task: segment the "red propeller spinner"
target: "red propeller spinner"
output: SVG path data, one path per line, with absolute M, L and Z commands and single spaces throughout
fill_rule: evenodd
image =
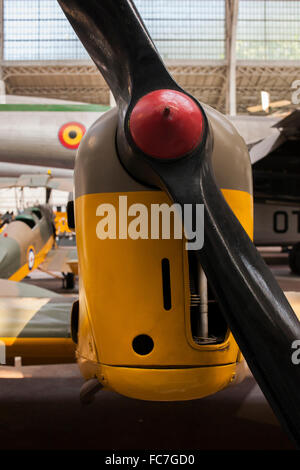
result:
M 141 98 L 132 110 L 129 122 L 129 126 L 132 138 L 139 149 L 149 156 L 161 159 L 169 159 L 178 158 L 190 152 L 200 144 L 203 135 L 204 123 L 204 119 L 201 110 L 193 100 L 185 94 L 174 90 L 163 89 L 151 92 Z

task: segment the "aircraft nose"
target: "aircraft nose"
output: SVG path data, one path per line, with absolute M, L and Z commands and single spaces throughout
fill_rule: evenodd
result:
M 21 262 L 20 247 L 17 241 L 9 237 L 5 232 L 0 238 L 0 278 L 9 279 L 21 266 Z
M 7 256 L 8 252 L 7 251 L 7 247 L 3 246 L 2 239 L 0 241 L 0 267 L 1 269 L 1 265 L 3 261 L 4 261 Z M 6 235 L 5 233 L 4 236 Z

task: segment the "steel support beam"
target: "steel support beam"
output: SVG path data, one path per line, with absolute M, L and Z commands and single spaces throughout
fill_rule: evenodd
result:
M 3 65 L 2 67 L 4 56 L 4 9 L 3 0 L 0 0 L 0 103 L 5 103 L 6 101 L 5 96 L 6 92 L 5 87 L 5 82 L 3 76 Z
M 238 15 L 239 0 L 226 0 L 226 47 L 227 69 L 227 76 L 226 99 L 226 113 L 232 116 L 236 115 L 236 48 L 236 38 Z

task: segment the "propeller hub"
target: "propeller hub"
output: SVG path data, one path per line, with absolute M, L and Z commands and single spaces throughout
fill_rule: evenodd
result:
M 142 97 L 134 107 L 131 113 L 129 121 L 129 127 L 131 135 L 138 148 L 148 155 L 160 159 L 169 159 L 178 158 L 187 154 L 199 145 L 202 139 L 204 126 L 204 118 L 200 108 L 190 97 L 181 92 L 173 90 L 164 89 L 154 91 Z

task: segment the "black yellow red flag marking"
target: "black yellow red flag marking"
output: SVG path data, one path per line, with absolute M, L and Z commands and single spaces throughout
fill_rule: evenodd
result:
M 58 136 L 61 143 L 64 147 L 71 149 L 77 149 L 79 145 L 82 138 L 86 131 L 86 129 L 81 123 L 75 122 L 69 122 L 65 124 L 59 129 L 59 131 Z

